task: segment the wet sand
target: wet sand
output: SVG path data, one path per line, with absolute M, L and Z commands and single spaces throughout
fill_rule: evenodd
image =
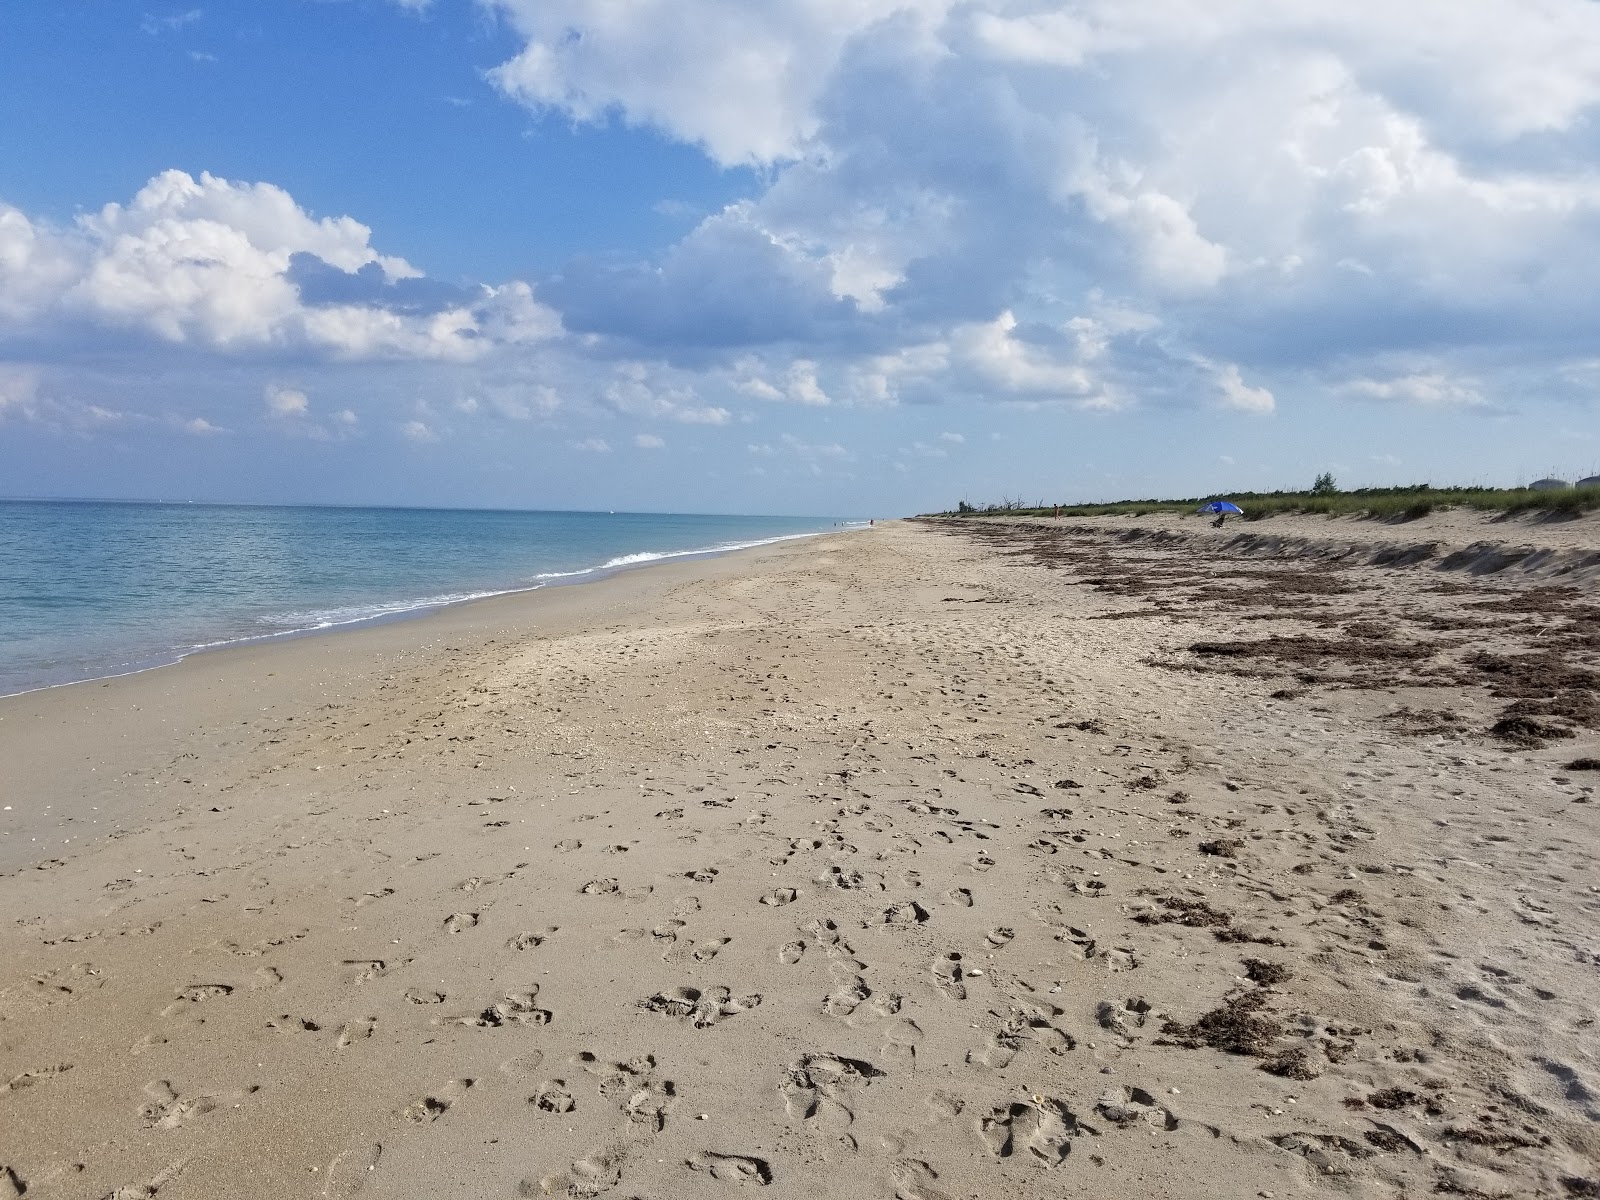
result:
M 851 1196 L 1577 1196 L 1598 1194 L 1596 772 L 1566 766 L 1600 755 L 1587 523 L 1564 526 L 1558 555 L 1441 563 L 1474 542 L 1532 543 L 1539 527 L 1453 523 L 1264 522 L 1237 530 L 1131 522 L 899 524 L 459 607 L 411 622 L 201 655 L 171 668 L 0 701 L 0 1187 L 0 1197 Z

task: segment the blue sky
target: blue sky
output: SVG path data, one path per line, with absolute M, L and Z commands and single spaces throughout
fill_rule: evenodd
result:
M 12 5 L 0 29 L 0 494 L 881 514 L 1007 497 L 1089 499 L 1302 485 L 1324 469 L 1351 485 L 1420 481 L 1508 483 L 1600 467 L 1600 353 L 1592 329 L 1600 288 L 1600 7 L 1587 0 L 1417 0 L 1416 4 L 1225 0 L 858 0 L 319 0 L 170 6 Z

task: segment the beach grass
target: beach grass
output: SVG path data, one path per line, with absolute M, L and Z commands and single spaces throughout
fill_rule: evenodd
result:
M 1061 517 L 1141 516 L 1159 513 L 1191 513 L 1212 501 L 1230 501 L 1240 507 L 1247 522 L 1282 514 L 1324 514 L 1401 522 L 1418 519 L 1440 509 L 1463 508 L 1503 514 L 1540 513 L 1553 517 L 1575 517 L 1600 508 L 1600 486 L 1572 487 L 1556 490 L 1535 490 L 1527 488 L 1445 487 L 1421 484 L 1402 487 L 1323 491 L 1234 492 L 1179 499 L 1143 499 L 1094 504 L 1060 504 Z M 1011 501 L 976 506 L 964 502 L 958 509 L 930 516 L 1052 516 L 1058 508 L 1054 505 L 1025 506 Z

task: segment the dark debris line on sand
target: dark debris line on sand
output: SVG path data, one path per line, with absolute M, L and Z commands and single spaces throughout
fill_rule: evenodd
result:
M 1378 690 L 1408 687 L 1480 689 L 1505 704 L 1483 734 L 1517 749 L 1535 749 L 1600 727 L 1600 608 L 1575 587 L 1544 585 L 1515 589 L 1499 583 L 1440 580 L 1428 589 L 1440 602 L 1423 613 L 1402 605 L 1376 619 L 1371 586 L 1354 578 L 1347 561 L 1310 559 L 1270 568 L 1222 548 L 1198 563 L 1161 555 L 1188 547 L 1172 535 L 1140 537 L 1134 544 L 1110 534 L 1013 524 L 945 521 L 940 524 L 980 541 L 1005 543 L 1003 553 L 1076 576 L 1076 581 L 1108 595 L 1139 598 L 1145 608 L 1096 615 L 1100 619 L 1158 616 L 1181 622 L 1222 614 L 1237 622 L 1291 621 L 1326 631 L 1198 641 L 1152 662 L 1168 669 L 1264 678 L 1290 677 L 1297 686 L 1274 691 L 1275 699 L 1298 700 L 1313 687 Z M 1470 733 L 1455 711 L 1443 708 L 1416 710 L 1401 708 L 1381 718 L 1392 731 L 1419 736 Z M 1371 561 L 1379 567 L 1411 568 L 1432 558 L 1384 552 Z M 1496 633 L 1505 644 L 1494 652 L 1481 648 L 1485 632 Z

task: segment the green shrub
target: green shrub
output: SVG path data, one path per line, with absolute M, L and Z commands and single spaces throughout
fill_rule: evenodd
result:
M 1190 514 L 1213 500 L 1229 500 L 1242 507 L 1247 521 L 1258 521 L 1279 513 L 1320 513 L 1330 516 L 1364 516 L 1379 519 L 1416 520 L 1434 511 L 1457 507 L 1508 514 L 1539 512 L 1565 517 L 1600 510 L 1600 486 L 1537 493 L 1528 489 L 1460 488 L 1436 488 L 1426 483 L 1404 487 L 1308 492 L 1240 493 L 1173 500 L 1144 499 L 1110 503 L 1061 506 L 1062 517 L 1077 517 L 1171 513 Z M 1051 515 L 1052 509 L 1022 509 L 1015 501 L 975 508 L 963 501 L 959 512 L 1001 515 Z

